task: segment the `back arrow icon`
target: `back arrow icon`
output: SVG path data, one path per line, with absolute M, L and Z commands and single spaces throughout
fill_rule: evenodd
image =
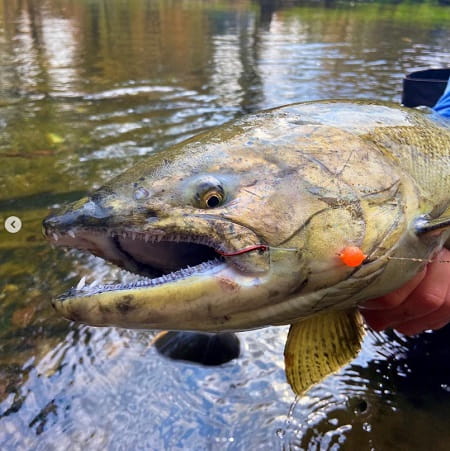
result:
M 5 220 L 4 225 L 6 230 L 10 233 L 16 233 L 20 231 L 22 226 L 22 222 L 19 217 L 14 216 L 10 216 Z

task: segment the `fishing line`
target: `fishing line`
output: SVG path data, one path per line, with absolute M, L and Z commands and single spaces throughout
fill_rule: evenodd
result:
M 418 262 L 435 263 L 450 263 L 450 260 L 442 260 L 424 259 L 408 257 L 394 257 L 388 256 L 387 259 L 392 260 L 402 260 Z
M 366 261 L 367 257 L 359 247 L 355 246 L 345 246 L 337 255 L 343 264 L 350 267 L 358 267 Z M 224 257 L 229 257 L 241 255 L 251 252 L 258 251 L 261 253 L 270 250 L 278 250 L 294 252 L 298 252 L 298 249 L 292 248 L 286 248 L 271 246 L 263 244 L 249 246 L 233 252 L 223 252 L 216 250 L 218 254 Z M 409 257 L 397 257 L 387 256 L 387 260 L 395 260 L 432 263 L 434 262 L 443 263 L 450 263 L 450 260 L 441 260 L 425 259 Z
M 298 250 L 294 248 L 286 248 L 276 247 L 260 244 L 259 245 L 255 245 L 251 246 L 232 252 L 228 253 L 217 250 L 216 251 L 218 254 L 224 257 L 228 257 L 245 254 L 246 253 L 258 250 L 262 252 L 264 252 L 270 250 L 279 250 L 297 252 Z
M 260 244 L 261 245 L 255 245 L 244 248 L 233 252 L 227 253 L 216 250 L 216 252 L 220 255 L 224 257 L 229 257 L 233 256 L 240 255 L 257 250 L 263 251 L 267 251 L 269 248 L 269 246 Z

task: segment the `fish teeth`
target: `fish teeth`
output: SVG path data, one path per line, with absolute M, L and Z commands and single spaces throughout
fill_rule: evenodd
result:
M 86 276 L 83 276 L 79 282 L 76 287 L 77 292 L 78 291 L 82 290 L 85 286 L 86 282 Z
M 52 235 L 52 237 L 54 241 L 58 241 L 59 237 L 57 233 L 55 231 Z
M 70 237 L 75 238 L 75 232 L 74 234 L 73 230 L 70 230 L 67 232 Z
M 88 289 L 91 289 L 99 284 L 99 280 L 95 279 L 88 287 Z
M 136 236 L 137 236 L 136 232 L 132 232 L 131 235 L 132 239 L 135 240 L 136 240 Z
M 147 235 L 144 235 L 144 241 L 147 243 L 148 242 L 150 238 L 149 235 L 145 234 Z

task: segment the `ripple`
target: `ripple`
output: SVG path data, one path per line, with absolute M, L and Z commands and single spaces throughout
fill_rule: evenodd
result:
M 114 89 L 112 89 L 92 94 L 86 95 L 84 97 L 85 100 L 95 100 L 114 99 L 126 96 L 133 96 L 151 93 L 158 93 L 156 94 L 171 92 L 178 92 L 180 88 L 168 86 L 142 85 L 140 86 L 121 87 Z

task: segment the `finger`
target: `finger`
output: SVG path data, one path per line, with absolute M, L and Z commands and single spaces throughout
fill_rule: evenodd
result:
M 444 307 L 447 300 L 450 282 L 449 277 L 450 268 L 447 264 L 436 261 L 428 265 L 426 277 L 422 281 L 404 302 L 397 307 L 389 311 L 389 326 L 394 327 L 399 324 L 415 319 L 423 318 L 423 322 L 431 314 L 439 310 Z
M 399 326 L 407 324 L 407 334 L 416 333 L 411 331 L 422 329 L 431 324 L 426 317 L 432 313 L 438 311 L 442 307 L 446 300 L 447 290 L 449 283 L 447 274 L 449 269 L 445 265 L 436 262 L 429 265 L 427 269 L 427 275 L 416 288 L 404 301 L 394 308 L 383 311 L 372 311 L 366 316 L 368 324 L 376 330 L 382 330 L 386 328 L 391 327 L 403 332 Z M 410 321 L 418 319 L 413 322 Z
M 380 331 L 386 329 L 391 323 L 391 313 L 396 308 L 400 306 L 407 300 L 409 295 L 418 287 L 425 277 L 427 269 L 425 269 L 400 288 L 384 296 L 367 301 L 364 305 L 360 307 L 361 312 L 367 324 L 376 331 Z
M 447 294 L 441 307 L 437 310 L 423 317 L 412 320 L 393 327 L 400 332 L 406 335 L 412 335 L 420 333 L 426 330 L 436 330 L 442 328 L 450 322 L 450 290 L 447 290 Z
M 431 330 L 438 330 L 443 328 L 449 324 L 449 321 L 447 320 L 445 321 L 441 320 L 433 324 L 428 328 Z
M 362 305 L 361 308 L 363 310 L 363 314 L 365 314 L 367 310 L 381 310 L 392 309 L 398 306 L 403 303 L 422 281 L 424 279 L 427 272 L 427 268 L 424 268 L 421 272 L 415 275 L 412 279 L 396 290 L 381 297 L 369 300 Z
M 388 327 L 392 327 L 426 315 L 439 309 L 444 302 L 448 288 L 450 276 L 450 266 L 444 262 L 449 260 L 450 256 L 450 251 L 446 249 L 442 249 L 437 255 L 432 263 L 428 265 L 426 269 L 417 275 L 409 282 L 399 289 L 383 297 L 369 301 L 373 310 L 363 308 L 362 312 L 369 326 L 376 330 L 382 330 Z M 383 306 L 386 310 L 377 310 Z

